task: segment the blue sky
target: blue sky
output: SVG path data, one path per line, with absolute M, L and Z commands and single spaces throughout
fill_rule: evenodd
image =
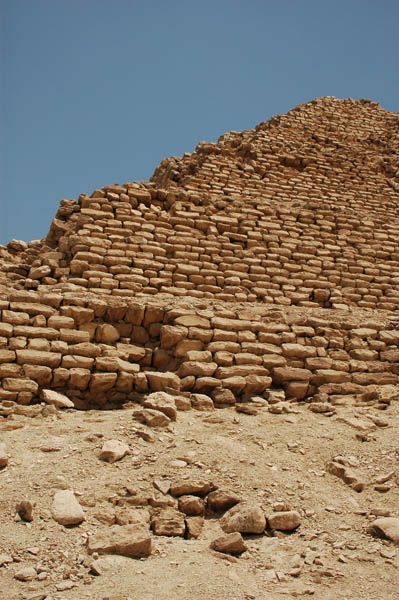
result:
M 200 140 L 216 141 L 224 131 L 248 129 L 278 113 L 319 96 L 370 98 L 388 110 L 399 112 L 399 2 L 395 0 L 235 0 L 140 0 L 0 0 L 0 244 L 4 244 L 13 238 L 29 240 L 45 236 L 62 198 L 73 198 L 107 184 L 148 179 L 163 157 L 192 151 Z

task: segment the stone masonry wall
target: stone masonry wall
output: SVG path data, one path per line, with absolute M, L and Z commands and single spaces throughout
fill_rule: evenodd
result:
M 393 323 L 384 325 L 377 320 L 365 321 L 360 329 L 346 317 L 339 318 L 330 311 L 324 316 L 301 313 L 291 315 L 212 307 L 190 308 L 133 302 L 121 299 L 112 302 L 90 295 L 15 292 L 7 299 L 1 300 L 0 347 L 0 402 L 37 403 L 42 389 L 53 389 L 66 393 L 78 408 L 118 406 L 147 392 L 172 389 L 209 395 L 216 406 L 232 405 L 239 399 L 247 399 L 271 389 L 284 389 L 287 399 L 301 400 L 323 392 L 334 395 L 359 394 L 370 386 L 396 384 L 398 376 L 399 334 Z

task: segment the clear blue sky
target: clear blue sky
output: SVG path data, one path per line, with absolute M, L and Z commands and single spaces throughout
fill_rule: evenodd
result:
M 192 152 L 199 140 L 215 141 L 224 131 L 248 129 L 276 114 L 319 96 L 370 98 L 388 110 L 399 112 L 399 0 L 166 0 L 0 0 L 1 101 L 0 144 L 0 243 L 5 244 L 12 238 L 31 240 L 45 236 L 62 198 L 73 198 L 110 183 L 149 179 L 162 157 Z

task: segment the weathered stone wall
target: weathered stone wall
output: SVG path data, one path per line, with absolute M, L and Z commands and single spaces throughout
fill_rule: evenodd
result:
M 287 398 L 299 400 L 325 393 L 332 395 L 359 393 L 364 386 L 396 384 L 399 337 L 386 315 L 399 309 L 399 117 L 368 101 L 339 100 L 327 96 L 298 107 L 248 131 L 224 134 L 216 144 L 199 143 L 194 153 L 163 160 L 149 182 L 107 186 L 75 201 L 63 199 L 46 239 L 27 243 L 14 240 L 0 251 L 0 400 L 25 404 L 39 400 L 42 389 L 63 390 L 78 408 L 117 406 L 147 392 L 172 388 L 190 394 L 206 394 L 219 407 L 282 387 Z M 350 317 L 352 306 L 362 317 L 362 323 Z
M 66 393 L 78 408 L 117 406 L 146 392 L 171 389 L 205 394 L 211 397 L 217 406 L 234 404 L 238 399 L 247 399 L 273 388 L 284 389 L 287 399 L 301 400 L 321 392 L 336 395 L 361 393 L 367 386 L 397 384 L 399 349 L 399 332 L 393 327 L 371 319 L 358 327 L 346 317 L 337 318 L 331 311 L 324 317 L 308 314 L 268 314 L 265 309 L 256 311 L 209 307 L 204 308 L 144 304 L 122 299 L 105 299 L 86 294 L 41 294 L 29 292 L 16 292 L 0 302 L 0 400 L 27 404 L 38 401 L 42 389 L 53 389 Z

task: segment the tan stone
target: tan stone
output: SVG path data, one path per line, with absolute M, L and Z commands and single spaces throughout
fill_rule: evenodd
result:
M 61 354 L 52 352 L 33 350 L 17 350 L 16 353 L 17 364 L 26 364 L 47 366 L 52 368 L 59 367 L 61 360 Z
M 96 341 L 107 344 L 112 344 L 116 342 L 120 339 L 120 334 L 118 330 L 112 325 L 108 323 L 102 323 L 97 326 L 96 333 Z
M 309 381 L 312 376 L 312 372 L 306 369 L 290 367 L 277 367 L 273 369 L 272 373 L 273 383 L 285 384 L 291 381 Z
M 115 554 L 129 557 L 130 558 L 143 558 L 149 556 L 152 550 L 152 540 L 148 529 L 145 525 L 135 524 L 131 524 L 123 526 L 115 525 L 99 532 L 89 536 L 87 548 L 89 554 L 97 553 L 100 554 Z
M 151 525 L 154 535 L 163 536 L 183 537 L 185 533 L 185 523 L 184 514 L 172 508 L 167 508 L 160 511 L 160 513 L 152 518 Z
M 267 516 L 268 526 L 272 529 L 283 531 L 291 531 L 295 529 L 300 525 L 301 521 L 300 514 L 296 511 L 283 511 L 279 512 L 274 512 Z
M 236 532 L 232 533 L 228 533 L 213 540 L 210 545 L 211 549 L 216 550 L 214 551 L 235 555 L 237 555 L 242 553 L 248 549 L 240 533 Z
M 248 504 L 241 504 L 241 503 L 228 510 L 219 522 L 222 529 L 227 533 L 237 532 L 251 534 L 260 534 L 264 532 L 266 525 L 266 519 L 262 510 L 259 506 Z
M 155 392 L 158 391 L 162 391 L 167 388 L 171 388 L 176 390 L 180 390 L 181 384 L 180 377 L 172 372 L 167 372 L 163 373 L 159 372 L 153 372 L 147 371 L 146 375 L 150 389 Z

